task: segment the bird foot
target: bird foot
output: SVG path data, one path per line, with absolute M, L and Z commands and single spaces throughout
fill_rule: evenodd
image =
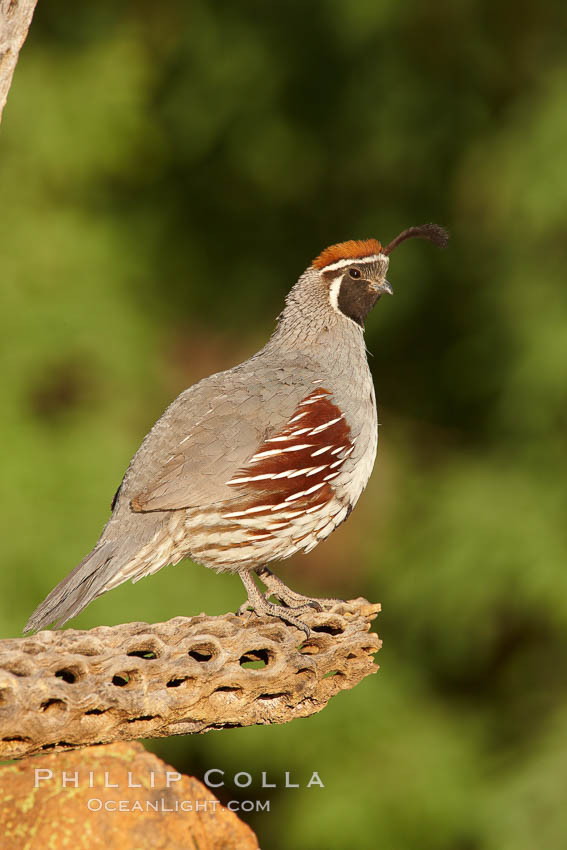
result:
M 294 626 L 302 631 L 309 637 L 311 630 L 296 614 L 311 612 L 314 606 L 310 604 L 311 600 L 298 605 L 287 604 L 283 606 L 270 602 L 267 598 L 272 591 L 271 587 L 266 594 L 261 593 L 249 572 L 242 572 L 240 575 L 248 594 L 248 599 L 238 610 L 238 614 L 245 614 L 249 608 L 258 616 L 270 616 L 277 617 L 284 622 Z M 288 602 L 308 599 L 292 592 L 281 583 L 288 592 L 287 596 Z M 297 599 L 292 599 L 293 595 Z
M 303 595 L 292 590 L 266 567 L 257 571 L 258 576 L 267 588 L 266 598 L 272 595 L 278 599 L 284 605 L 293 609 L 310 607 L 320 612 L 327 607 L 332 607 L 336 604 L 343 603 L 343 600 L 333 599 L 314 598 Z
M 273 595 L 282 603 L 287 607 L 292 608 L 309 608 L 314 609 L 319 612 L 332 608 L 336 605 L 344 604 L 344 600 L 335 598 L 326 598 L 310 597 L 293 593 L 293 596 L 286 595 L 285 599 L 279 592 L 267 592 L 266 597 Z
M 310 627 L 294 614 L 306 613 L 313 610 L 312 606 L 308 605 L 293 607 L 278 605 L 267 600 L 265 595 L 259 593 L 259 599 L 248 600 L 239 607 L 237 614 L 242 615 L 249 613 L 254 613 L 258 616 L 271 616 L 279 618 L 284 622 L 297 628 L 305 633 L 306 637 L 309 637 L 311 633 Z
M 307 611 L 311 609 L 319 612 L 323 611 L 322 600 L 317 599 L 304 596 L 300 594 L 284 595 L 277 592 L 268 590 L 264 597 L 267 599 L 273 595 L 284 607 L 289 609 Z
M 297 616 L 306 613 L 321 612 L 326 608 L 331 608 L 338 604 L 342 604 L 344 600 L 312 598 L 298 593 L 292 590 L 286 585 L 265 566 L 254 570 L 267 589 L 265 593 L 260 592 L 249 571 L 242 571 L 240 575 L 248 594 L 248 599 L 239 608 L 236 614 L 241 615 L 248 613 L 250 609 L 259 616 L 273 616 L 301 630 L 309 637 L 312 630 Z M 269 601 L 270 596 L 275 597 L 282 605 Z

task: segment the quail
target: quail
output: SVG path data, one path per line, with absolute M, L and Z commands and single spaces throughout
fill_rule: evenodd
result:
M 406 239 L 419 236 L 445 247 L 448 233 L 434 224 L 407 228 L 384 248 L 375 238 L 332 245 L 319 254 L 290 290 L 275 330 L 264 348 L 240 365 L 206 378 L 181 393 L 151 429 L 130 463 L 112 503 L 112 514 L 94 548 L 51 592 L 31 616 L 24 631 L 36 630 L 51 624 L 62 625 L 100 595 L 130 579 L 134 582 L 186 557 L 219 572 L 238 572 L 249 597 L 240 610 L 278 617 L 310 634 L 300 615 L 310 606 L 320 610 L 325 600 L 314 600 L 291 590 L 267 568 L 269 563 L 312 550 L 348 517 L 369 479 L 377 450 L 378 426 L 374 387 L 367 361 L 363 332 L 365 318 L 384 293 L 393 294 L 386 276 L 391 251 Z M 254 572 L 267 589 L 263 594 L 252 576 Z

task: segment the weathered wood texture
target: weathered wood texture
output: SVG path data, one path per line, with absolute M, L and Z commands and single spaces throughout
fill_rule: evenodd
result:
M 17 758 L 35 753 L 56 751 L 98 743 L 204 732 L 210 730 L 257 724 L 282 723 L 319 712 L 332 696 L 357 684 L 361 679 L 377 670 L 373 657 L 382 644 L 377 635 L 368 631 L 381 606 L 360 599 L 335 604 L 327 611 L 310 613 L 303 618 L 312 630 L 308 640 L 297 629 L 273 618 L 237 615 L 181 617 L 159 624 L 133 623 L 87 630 L 42 631 L 32 637 L 0 641 L 0 758 Z
M 19 52 L 26 38 L 33 15 L 37 0 L 0 0 L 0 122 L 12 80 L 13 74 L 18 60 Z

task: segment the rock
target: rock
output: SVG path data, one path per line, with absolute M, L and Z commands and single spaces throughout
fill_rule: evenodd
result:
M 137 742 L 97 746 L 25 759 L 18 763 L 0 766 L 0 830 L 2 850 L 139 850 L 258 850 L 257 840 L 252 830 L 233 813 L 221 805 L 209 789 L 192 777 L 181 775 Z

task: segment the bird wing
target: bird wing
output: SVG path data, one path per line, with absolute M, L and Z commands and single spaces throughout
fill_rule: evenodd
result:
M 238 369 L 212 376 L 188 389 L 177 398 L 153 427 L 133 459 L 120 490 L 119 505 L 126 502 L 136 512 L 163 511 L 202 506 L 235 498 L 234 488 L 227 485 L 234 473 L 242 467 L 264 441 L 283 427 L 306 392 L 304 381 L 298 381 L 297 369 L 293 372 L 275 364 L 272 369 L 263 368 L 261 381 L 250 369 Z

